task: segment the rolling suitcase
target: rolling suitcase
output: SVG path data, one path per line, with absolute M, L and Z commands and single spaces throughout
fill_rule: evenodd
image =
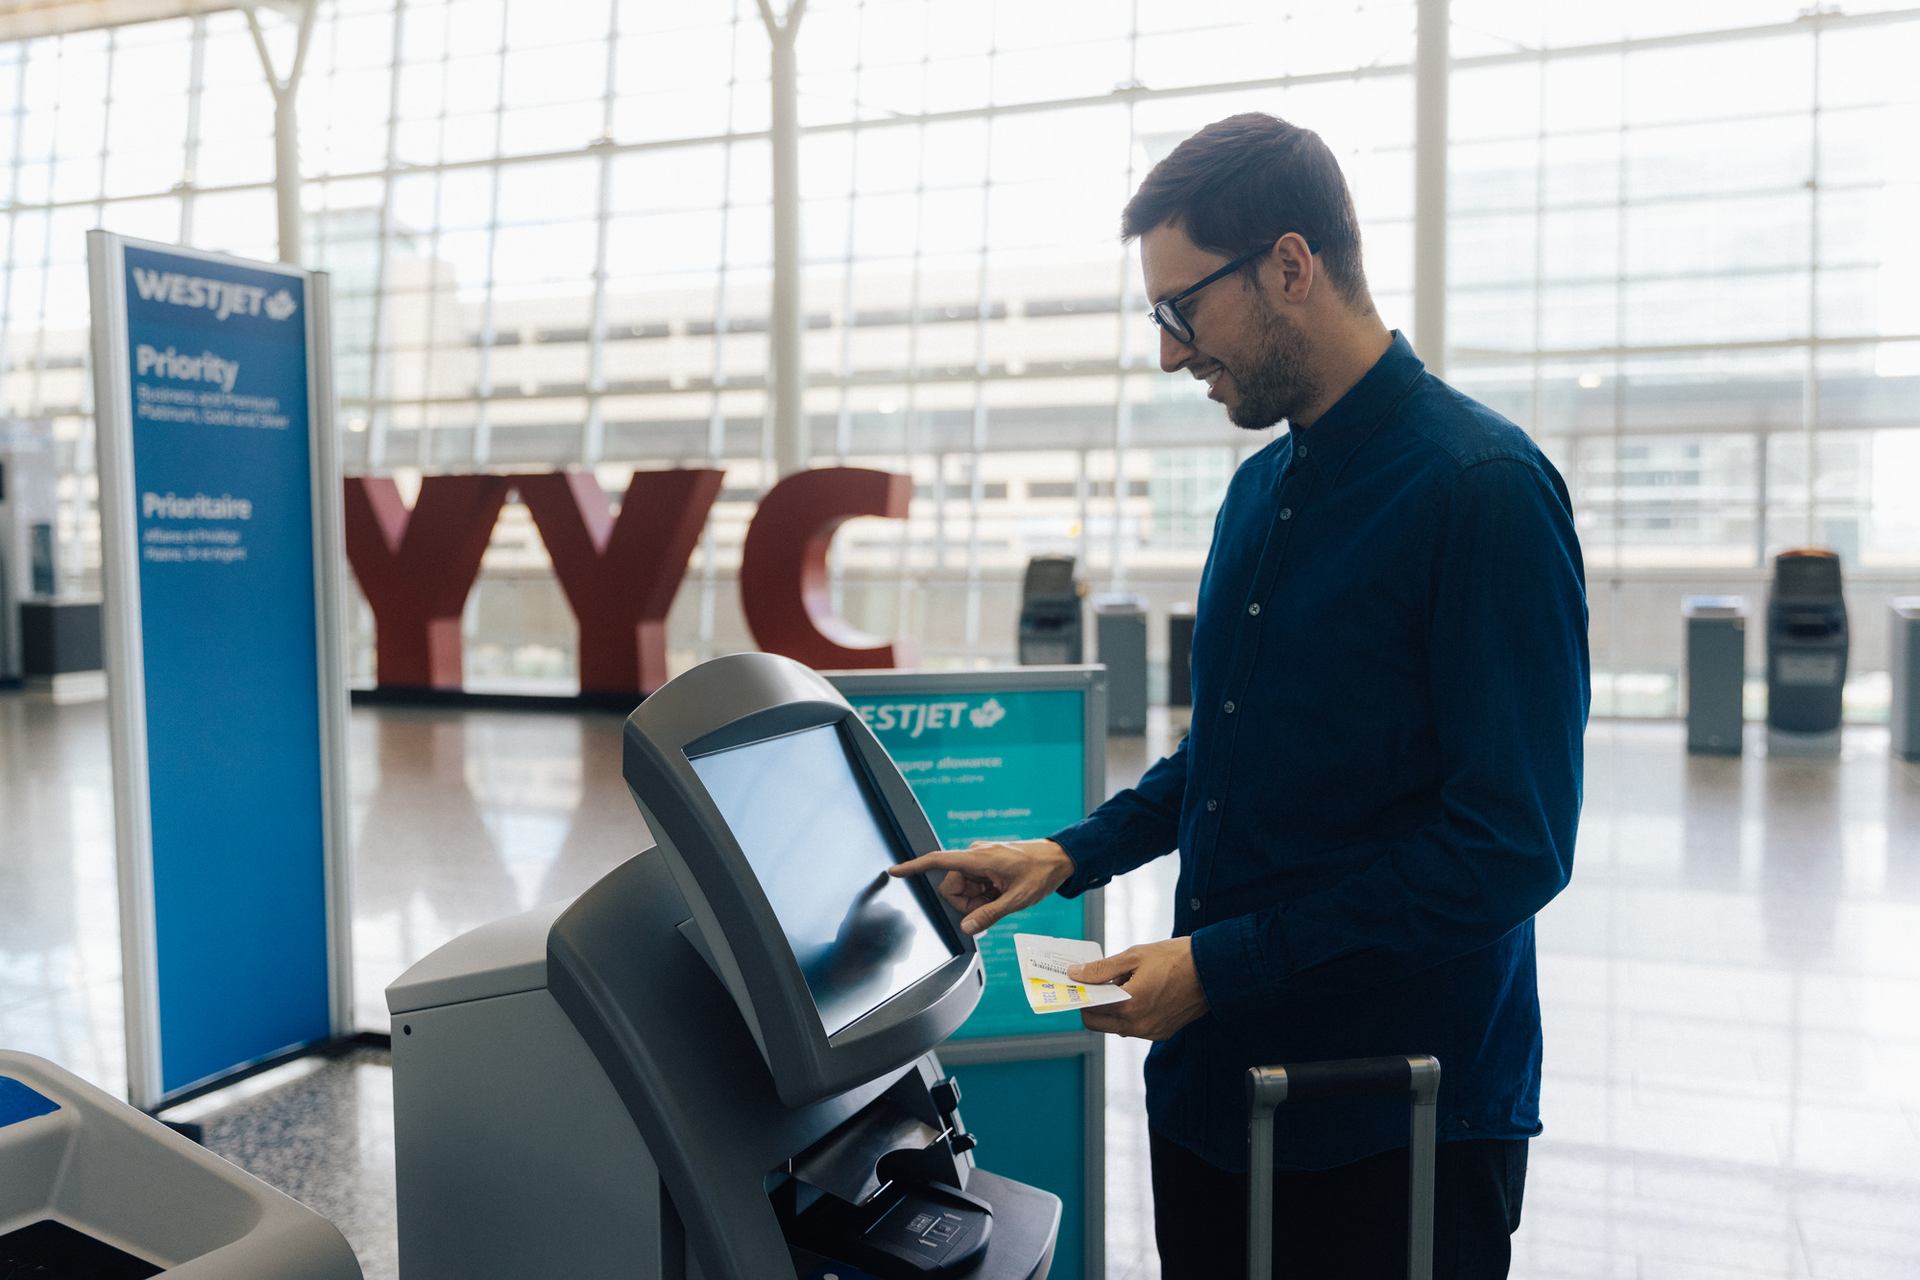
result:
M 1431 1280 L 1433 1264 L 1433 1221 L 1436 1103 L 1442 1069 L 1436 1057 L 1397 1056 L 1250 1068 L 1247 1077 L 1251 1113 L 1248 1220 L 1249 1280 L 1267 1280 L 1272 1274 L 1273 1131 L 1275 1110 L 1283 1103 L 1367 1096 L 1408 1095 L 1411 1106 L 1408 1276 L 1413 1280 Z

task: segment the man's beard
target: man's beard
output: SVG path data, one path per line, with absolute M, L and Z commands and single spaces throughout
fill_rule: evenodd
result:
M 1247 430 L 1265 430 L 1292 416 L 1318 399 L 1319 382 L 1311 370 L 1311 345 L 1304 332 L 1274 309 L 1263 294 L 1253 293 L 1257 321 L 1256 352 L 1246 363 L 1227 367 L 1239 392 L 1238 401 L 1227 409 L 1230 422 Z

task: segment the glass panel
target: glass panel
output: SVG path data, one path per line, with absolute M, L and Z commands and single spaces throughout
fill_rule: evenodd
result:
M 929 655 L 1010 657 L 1012 583 L 1034 550 L 1068 550 L 1162 606 L 1190 595 L 1224 477 L 1251 446 L 1188 381 L 1159 375 L 1133 254 L 1116 241 L 1116 216 L 1149 167 L 1200 126 L 1243 110 L 1266 110 L 1318 129 L 1341 162 L 1363 223 L 1368 277 L 1383 320 L 1407 325 L 1413 288 L 1413 4 L 1271 4 L 1250 0 L 814 2 L 800 36 L 806 405 L 817 455 L 911 471 L 920 490 L 910 521 L 852 528 L 835 568 L 842 604 L 863 626 L 914 628 Z M 1920 522 L 1910 494 L 1920 370 L 1920 83 L 1911 75 L 1920 24 L 1852 5 L 1844 22 L 1802 21 L 1799 0 L 1638 1 L 1612 6 L 1455 0 L 1448 227 L 1449 372 L 1463 388 L 1537 433 L 1570 482 L 1592 561 L 1614 577 L 1594 598 L 1600 706 L 1671 711 L 1675 607 L 1686 576 L 1754 575 L 1763 549 L 1826 537 L 1864 570 L 1897 574 L 1920 563 Z M 726 455 L 729 491 L 672 617 L 675 661 L 746 640 L 729 580 L 766 452 L 772 203 L 766 39 L 753 3 L 362 0 L 322 8 L 301 102 L 309 254 L 334 274 L 348 454 L 357 469 L 579 463 L 596 413 L 615 489 L 623 466 Z M 81 234 L 92 225 L 266 257 L 276 253 L 271 101 L 242 14 L 224 11 L 0 46 L 0 165 L 9 197 L 0 334 L 7 411 L 56 419 L 81 442 L 86 316 Z M 490 583 L 475 647 L 502 676 L 569 671 L 573 631 L 543 563 Z M 531 614 L 511 638 L 487 638 L 513 607 Z M 90 541 L 68 563 L 98 565 Z

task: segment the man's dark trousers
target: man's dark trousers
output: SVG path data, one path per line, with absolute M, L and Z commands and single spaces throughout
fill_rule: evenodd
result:
M 1276 1172 L 1273 1211 L 1275 1276 L 1308 1280 L 1403 1280 L 1407 1273 L 1408 1155 L 1403 1148 L 1324 1172 Z M 1435 1252 L 1434 1280 L 1499 1280 L 1509 1274 L 1510 1238 L 1520 1221 L 1528 1145 L 1524 1139 L 1442 1142 L 1436 1152 Z M 1152 1134 L 1151 1152 L 1156 1234 L 1164 1280 L 1226 1280 L 1246 1274 L 1248 1176 L 1220 1170 L 1179 1145 Z

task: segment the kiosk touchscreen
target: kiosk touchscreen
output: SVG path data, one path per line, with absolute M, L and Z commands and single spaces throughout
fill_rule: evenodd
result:
M 624 749 L 625 780 L 688 904 L 687 936 L 729 991 L 789 1107 L 819 1100 L 910 1061 L 945 1039 L 971 1013 L 985 981 L 977 949 L 928 876 L 896 881 L 886 867 L 938 847 L 937 837 L 906 782 L 862 720 L 824 678 L 792 661 L 760 653 L 720 658 L 685 673 L 649 697 L 628 719 Z
M 953 960 L 959 951 L 944 920 L 937 923 L 923 886 L 888 875 L 888 867 L 910 856 L 890 819 L 879 808 L 836 726 L 823 725 L 693 758 L 691 764 L 732 831 L 767 896 L 810 991 L 825 1032 L 829 1038 Z
M 666 684 L 629 717 L 624 740 L 624 777 L 655 841 L 573 901 L 480 928 L 425 958 L 390 988 L 402 1275 L 786 1279 L 846 1276 L 1039 1280 L 1049 1272 L 1061 1206 L 1056 1196 L 979 1169 L 960 1112 L 960 1083 L 944 1074 L 933 1051 L 976 1007 L 984 981 L 979 954 L 929 876 L 894 879 L 887 869 L 938 844 L 903 777 L 846 701 L 820 676 L 784 658 L 745 653 L 713 660 Z

